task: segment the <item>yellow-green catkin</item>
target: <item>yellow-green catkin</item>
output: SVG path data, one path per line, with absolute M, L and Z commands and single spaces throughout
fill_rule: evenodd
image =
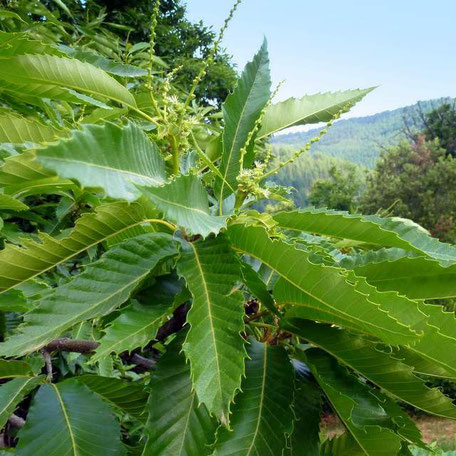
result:
M 295 152 L 292 157 L 285 161 L 279 163 L 279 166 L 271 170 L 263 175 L 260 180 L 263 180 L 268 177 L 276 173 L 286 166 L 292 163 L 304 153 L 309 151 L 312 145 L 320 141 L 323 136 L 327 133 L 329 128 L 333 125 L 334 121 L 340 118 L 341 114 L 347 110 L 347 106 L 344 106 L 341 110 L 337 112 L 316 137 L 312 138 L 305 146 Z
M 247 152 L 247 149 L 254 136 L 258 131 L 260 127 L 264 117 L 265 113 L 272 103 L 272 101 L 276 96 L 282 85 L 285 81 L 280 81 L 277 85 L 264 107 L 260 113 L 259 117 L 255 121 L 253 129 L 249 132 L 248 136 L 244 145 L 240 151 L 240 158 L 239 160 L 241 173 L 243 169 L 244 158 Z
M 153 59 L 155 53 L 154 49 L 155 45 L 156 29 L 158 21 L 159 12 L 160 4 L 160 0 L 156 0 L 152 11 L 151 20 L 150 30 L 149 49 L 149 54 L 148 77 L 148 83 L 149 89 L 151 86 Z
M 205 77 L 208 66 L 212 64 L 219 47 L 229 23 L 233 17 L 235 12 L 242 0 L 237 0 L 231 9 L 220 30 L 218 37 L 209 53 L 207 57 L 203 62 L 202 66 L 199 72 L 194 79 L 190 90 L 185 103 L 186 108 L 190 103 L 194 97 L 194 93 L 201 80 Z
M 163 116 L 166 121 L 167 119 L 169 103 L 169 94 L 171 87 L 171 83 L 174 78 L 179 71 L 183 68 L 183 65 L 178 65 L 180 66 L 175 67 L 172 71 L 168 73 L 163 83 L 162 95 L 163 111 Z

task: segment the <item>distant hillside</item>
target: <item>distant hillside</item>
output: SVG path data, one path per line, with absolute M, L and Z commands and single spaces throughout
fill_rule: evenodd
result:
M 345 160 L 317 152 L 312 154 L 305 154 L 298 159 L 294 164 L 284 168 L 277 174 L 271 177 L 270 180 L 278 184 L 288 187 L 293 187 L 294 189 L 291 194 L 297 207 L 304 207 L 308 205 L 308 194 L 312 183 L 318 179 L 328 179 L 330 168 L 334 166 L 339 169 L 347 169 L 355 165 Z M 275 158 L 271 165 L 274 167 L 285 158 L 286 153 L 279 153 Z M 365 168 L 358 165 L 359 173 L 360 177 L 364 175 Z
M 382 147 L 397 144 L 403 136 L 402 131 L 404 126 L 403 117 L 408 119 L 415 118 L 420 128 L 421 126 L 417 114 L 417 105 L 412 105 L 394 110 L 382 112 L 371 116 L 342 120 L 335 123 L 321 141 L 313 147 L 312 152 L 321 152 L 327 155 L 350 161 L 373 169 Z M 318 134 L 319 129 L 313 129 L 309 131 L 278 135 L 272 139 L 275 150 L 279 149 L 283 152 L 301 147 Z M 424 112 L 431 110 L 449 98 L 419 102 Z

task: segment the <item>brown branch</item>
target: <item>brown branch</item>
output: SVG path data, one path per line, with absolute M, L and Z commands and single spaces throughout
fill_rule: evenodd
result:
M 64 338 L 60 338 L 52 341 L 41 350 L 46 363 L 46 369 L 49 377 L 51 378 L 52 372 L 52 366 L 50 357 L 50 353 L 57 351 L 65 351 L 86 354 L 94 352 L 99 345 L 98 341 Z M 162 341 L 172 334 L 180 331 L 186 322 L 186 316 L 189 308 L 184 304 L 175 309 L 173 315 L 158 331 L 155 341 Z M 148 370 L 155 368 L 155 361 L 144 357 L 138 354 L 134 354 L 126 358 L 126 361 Z M 151 345 L 155 342 L 151 340 Z
M 99 343 L 91 340 L 85 340 L 65 338 L 61 338 L 51 341 L 44 349 L 49 352 L 56 351 L 67 351 L 81 353 L 90 353 L 94 351 L 99 345 Z
M 166 322 L 158 331 L 156 338 L 156 340 L 161 341 L 167 338 L 170 334 L 176 333 L 182 329 L 186 322 L 186 317 L 188 310 L 188 306 L 185 304 L 183 304 L 176 309 L 173 314 L 173 317 Z
M 133 354 L 130 360 L 132 363 L 144 368 L 148 370 L 152 370 L 155 369 L 156 362 L 153 360 L 143 357 L 138 354 Z

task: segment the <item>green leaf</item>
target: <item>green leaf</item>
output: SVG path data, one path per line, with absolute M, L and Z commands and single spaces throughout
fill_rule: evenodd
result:
M 245 349 L 243 339 L 240 334 L 244 328 L 244 315 L 243 298 L 240 292 L 232 292 L 240 277 L 239 264 L 226 239 L 222 235 L 216 238 L 192 243 L 183 242 L 183 250 L 177 264 L 178 273 L 185 279 L 193 298 L 192 306 L 186 318 L 190 328 L 183 348 L 187 357 L 190 361 L 193 385 L 200 401 L 206 405 L 209 411 L 225 422 L 229 421 L 230 404 L 236 391 L 240 386 L 244 368 Z
M 209 209 L 208 194 L 197 176 L 191 174 L 189 175 L 181 175 L 177 177 L 171 182 L 160 187 L 151 187 L 137 186 L 142 193 L 155 204 L 158 209 L 164 213 L 167 219 L 175 223 L 186 230 L 187 234 L 199 234 L 205 237 L 212 233 L 217 234 L 220 230 L 226 226 L 226 216 L 212 216 Z
M 9 195 L 4 194 L 0 194 L 0 210 L 7 210 L 20 211 L 28 209 L 28 206 L 16 199 Z
M 305 375 L 301 374 L 298 367 L 296 374 L 294 397 L 293 406 L 295 417 L 293 425 L 293 431 L 288 440 L 288 450 L 284 453 L 288 456 L 319 456 L 319 437 L 322 406 L 322 402 L 321 391 L 316 384 Z
M 90 64 L 74 59 L 49 55 L 21 55 L 15 57 L 0 59 L 0 80 L 4 81 L 2 85 L 5 90 L 38 97 L 57 99 L 65 101 L 80 101 L 68 89 L 88 95 L 121 103 L 129 107 L 135 108 L 136 104 L 134 98 L 130 92 L 117 81 L 102 70 Z
M 20 117 L 16 115 L 4 114 L 0 116 L 0 143 L 7 143 L 20 144 L 29 142 L 36 143 L 50 142 L 55 140 L 59 137 L 66 136 L 68 133 L 64 130 L 57 130 L 51 126 L 45 125 L 33 120 Z
M 364 216 L 349 214 L 345 212 L 322 209 L 309 208 L 309 209 L 278 213 L 273 217 L 277 222 L 279 227 L 286 230 L 304 231 L 317 234 L 356 241 L 383 247 L 397 247 L 410 251 L 422 253 L 445 264 L 456 262 L 456 247 L 443 243 L 432 237 L 422 228 L 408 220 L 393 218 L 381 218 L 377 216 Z
M 0 59 L 12 57 L 17 55 L 32 54 L 48 54 L 60 56 L 64 54 L 55 47 L 37 40 L 31 39 L 27 33 L 13 33 L 2 31 L 0 31 Z
M 209 451 L 209 445 L 213 442 L 216 424 L 211 418 L 204 404 L 200 405 L 195 391 L 192 387 L 190 372 L 190 368 L 181 352 L 180 336 L 168 346 L 167 350 L 158 363 L 156 372 L 150 384 L 151 392 L 147 406 L 149 415 L 145 430 L 148 439 L 142 456 L 194 456 L 207 455 Z
M 1 9 L 0 12 L 0 18 L 13 18 L 25 24 L 26 23 L 18 14 L 14 12 L 9 10 Z
M 91 391 L 104 400 L 115 407 L 127 413 L 133 417 L 141 421 L 145 421 L 146 417 L 144 412 L 148 395 L 141 383 L 128 382 L 120 379 L 114 378 L 103 377 L 95 375 L 82 375 L 77 377 L 77 381 L 87 386 Z
M 405 344 L 408 349 L 438 365 L 452 375 L 456 375 L 456 350 L 450 350 L 443 348 L 456 343 L 456 320 L 453 312 L 445 312 L 441 305 L 430 305 L 411 300 L 394 292 L 377 292 L 376 288 L 363 281 L 359 281 L 359 292 L 370 295 L 375 294 L 378 298 L 382 309 L 420 335 L 420 337 Z
M 383 249 L 376 251 L 370 251 L 365 254 L 343 258 L 339 263 L 341 267 L 353 270 L 357 276 L 365 277 L 367 281 L 381 291 L 394 291 L 413 299 L 442 299 L 456 297 L 456 264 L 445 266 L 438 261 L 423 257 L 407 255 L 407 252 L 397 249 Z
M 357 372 L 397 399 L 429 413 L 456 420 L 456 408 L 450 399 L 446 397 L 436 388 L 429 389 L 423 380 L 414 375 L 413 367 L 408 366 L 391 355 L 377 349 L 375 342 L 370 342 L 361 336 L 333 327 L 304 320 L 296 320 L 283 324 L 284 329 L 298 335 L 313 344 L 321 348 L 344 364 Z
M 23 377 L 23 376 L 27 377 L 32 374 L 32 370 L 30 365 L 23 361 L 9 360 L 11 361 L 0 359 L 0 379 L 15 377 Z
M 155 143 L 149 140 L 143 131 L 133 123 L 120 127 L 113 124 L 107 123 L 101 126 L 95 125 L 83 126 L 82 130 L 74 130 L 70 138 L 61 140 L 57 143 L 36 150 L 37 159 L 45 168 L 53 171 L 64 178 L 76 179 L 84 187 L 101 187 L 107 195 L 113 198 L 131 200 L 137 199 L 140 194 L 134 184 L 140 184 L 154 186 L 162 184 L 166 181 L 165 164 Z
M 123 115 L 127 113 L 127 108 L 110 108 L 111 109 L 98 108 L 94 109 L 90 114 L 86 116 L 81 120 L 81 124 L 88 124 L 103 123 L 106 121 L 115 121 L 123 117 Z
M 248 350 L 249 358 L 246 363 L 246 376 L 242 385 L 242 391 L 236 397 L 231 422 L 233 430 L 219 428 L 213 456 L 248 456 L 252 455 L 271 456 L 281 455 L 286 446 L 286 434 L 290 433 L 292 429 L 293 413 L 291 407 L 293 400 L 294 381 L 292 367 L 286 352 L 282 347 L 272 346 L 252 340 Z
M 451 372 L 446 369 L 440 364 L 438 364 L 432 360 L 428 359 L 413 351 L 405 347 L 398 347 L 400 346 L 392 347 L 388 346 L 386 347 L 377 347 L 381 350 L 392 354 L 397 359 L 408 365 L 413 367 L 413 369 L 416 373 L 426 375 L 431 377 L 446 378 L 456 381 L 456 372 Z
M 319 456 L 366 456 L 366 454 L 349 432 L 345 432 L 345 433 L 339 436 L 328 439 L 321 445 Z
M 241 261 L 241 270 L 243 282 L 253 295 L 270 311 L 275 314 L 278 314 L 278 311 L 276 307 L 273 299 L 266 285 L 255 270 L 250 265 L 243 261 Z
M 335 360 L 323 352 L 317 349 L 306 350 L 306 357 L 313 374 L 328 398 L 332 406 L 366 455 L 371 456 L 396 456 L 401 449 L 403 441 L 410 441 L 410 438 L 420 439 L 420 433 L 405 413 L 391 400 L 377 391 L 372 390 L 364 383 L 337 364 Z M 389 414 L 392 410 L 395 414 Z
M 61 45 L 59 49 L 69 56 L 77 59 L 83 62 L 87 62 L 98 68 L 102 69 L 108 73 L 123 77 L 138 77 L 147 76 L 148 74 L 147 70 L 128 64 L 119 63 L 101 56 L 95 53 L 88 51 L 76 49 Z
M 39 301 L 36 308 L 24 316 L 24 325 L 20 334 L 16 334 L 0 345 L 0 354 L 4 356 L 20 355 L 30 353 L 37 350 L 53 339 L 59 336 L 68 328 L 80 322 L 108 314 L 128 299 L 131 293 L 160 261 L 177 254 L 176 244 L 170 235 L 159 233 L 149 233 L 126 241 L 109 250 L 97 261 L 88 265 L 82 273 L 58 288 L 52 293 Z
M 33 152 L 24 152 L 22 154 L 6 158 L 3 165 L 0 168 L 0 186 L 3 187 L 3 193 L 23 197 L 36 194 L 59 194 L 71 189 L 77 189 L 76 185 L 71 181 L 66 179 L 62 179 L 51 172 L 46 170 L 35 160 L 35 156 Z
M 337 324 L 342 320 L 357 328 L 391 343 L 404 343 L 415 340 L 418 336 L 405 325 L 392 317 L 380 307 L 379 297 L 372 292 L 372 297 L 362 293 L 358 290 L 360 281 L 365 279 L 347 276 L 343 270 L 321 264 L 315 264 L 310 261 L 309 253 L 281 240 L 271 240 L 267 234 L 266 230 L 261 227 L 234 225 L 228 229 L 229 237 L 234 248 L 259 260 L 282 277 L 276 284 L 274 290 L 274 295 L 278 303 L 295 304 L 288 309 L 286 315 L 291 311 L 294 317 L 299 317 L 301 310 L 312 312 L 317 311 L 320 318 L 325 316 Z
M 271 81 L 269 66 L 269 59 L 266 39 L 252 61 L 247 64 L 234 90 L 226 99 L 222 107 L 224 122 L 224 128 L 222 134 L 223 149 L 220 166 L 220 171 L 223 176 L 224 180 L 216 178 L 215 193 L 221 208 L 221 202 L 230 192 L 225 182 L 229 183 L 232 188 L 237 188 L 237 179 L 241 166 L 241 150 L 246 144 L 247 139 L 269 98 Z
M 102 357 L 107 356 L 111 353 L 120 353 L 124 351 L 131 351 L 138 347 L 142 348 L 151 340 L 155 338 L 158 330 L 172 311 L 172 306 L 161 304 L 142 305 L 135 301 L 131 305 L 121 310 L 120 316 L 113 320 L 108 328 L 104 330 L 105 335 L 99 340 L 100 344 L 91 359 L 91 362 L 99 361 Z
M 17 406 L 24 398 L 28 394 L 41 383 L 42 378 L 36 377 L 23 377 L 21 378 L 17 378 L 5 383 L 0 386 L 0 428 L 3 428 L 9 418 L 14 412 Z
M 286 100 L 272 105 L 267 108 L 257 138 L 262 139 L 288 127 L 311 124 L 322 122 L 328 122 L 334 118 L 340 111 L 345 112 L 349 111 L 352 107 L 374 89 L 374 88 L 341 91 L 332 93 L 331 92 L 308 95 L 298 99 L 294 98 L 290 98 Z
M 19 441 L 16 452 L 22 456 L 46 456 L 79 455 L 104 456 L 109 455 L 120 456 L 125 454 L 120 438 L 120 428 L 107 404 L 91 392 L 85 386 L 74 381 L 69 381 L 55 384 L 49 383 L 41 387 L 35 397 L 29 410 L 25 426 L 19 433 Z
M 69 259 L 95 245 L 141 224 L 155 220 L 150 218 L 143 206 L 139 203 L 128 204 L 120 202 L 99 206 L 94 213 L 88 213 L 79 218 L 74 228 L 67 237 L 59 239 L 53 238 L 43 233 L 39 234 L 39 242 L 31 240 L 24 240 L 21 248 L 9 243 L 0 253 L 0 291 L 2 292 L 15 287 Z

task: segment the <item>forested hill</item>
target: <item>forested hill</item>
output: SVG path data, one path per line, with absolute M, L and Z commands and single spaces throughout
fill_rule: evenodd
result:
M 404 118 L 417 121 L 417 127 L 421 128 L 418 112 L 418 105 L 413 105 L 364 117 L 342 120 L 335 123 L 321 141 L 313 147 L 312 152 L 319 152 L 369 167 L 373 168 L 380 153 L 381 147 L 396 144 L 403 138 Z M 319 129 L 313 129 L 308 131 L 292 133 L 276 136 L 272 141 L 278 148 L 287 149 L 286 145 L 298 149 L 319 133 Z M 423 112 L 429 111 L 449 98 L 424 101 L 420 103 Z

